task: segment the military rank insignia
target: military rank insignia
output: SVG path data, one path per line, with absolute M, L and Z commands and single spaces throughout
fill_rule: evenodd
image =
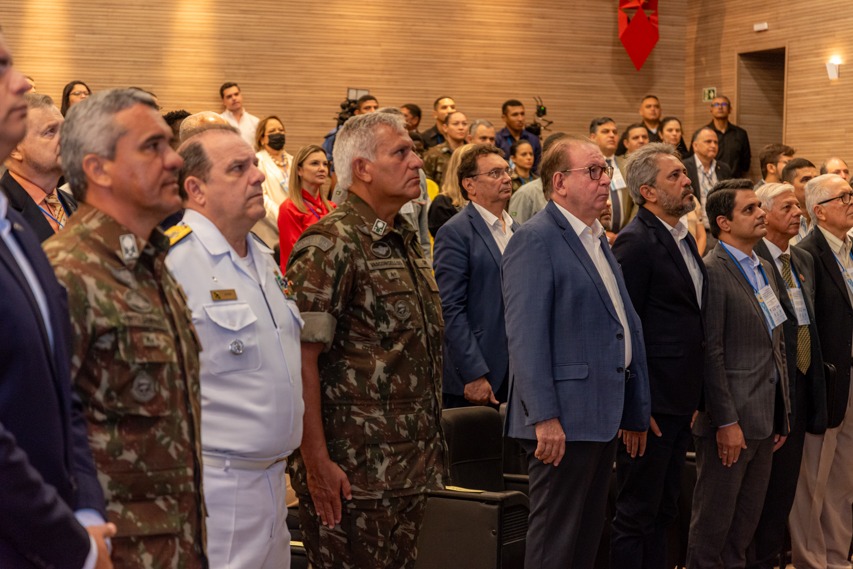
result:
M 293 296 L 293 284 L 291 280 L 285 280 L 278 270 L 276 270 L 275 273 L 276 282 L 286 298 L 291 300 Z

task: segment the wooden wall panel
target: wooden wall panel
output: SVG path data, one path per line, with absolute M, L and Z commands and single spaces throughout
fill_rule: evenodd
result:
M 133 84 L 156 92 L 164 109 L 221 110 L 217 87 L 227 79 L 241 83 L 247 110 L 256 115 L 279 114 L 286 122 L 290 152 L 307 143 L 318 142 L 334 125 L 334 117 L 348 87 L 369 88 L 383 106 L 415 102 L 426 111 L 422 129 L 430 127 L 433 98 L 448 93 L 471 118 L 486 118 L 500 124 L 500 103 L 509 98 L 520 98 L 532 115 L 534 95 L 543 97 L 555 129 L 585 135 L 590 119 L 607 113 L 623 126 L 636 120 L 640 97 L 650 92 L 660 96 L 665 114 L 684 113 L 684 61 L 687 0 L 660 0 L 660 41 L 642 71 L 636 72 L 617 37 L 617 3 L 613 0 L 519 2 L 515 0 L 401 3 L 389 0 L 304 2 L 257 1 L 236 3 L 219 0 L 149 0 L 145 3 L 107 0 L 0 0 L 0 22 L 20 69 L 36 78 L 39 90 L 59 98 L 63 84 L 72 79 L 85 79 L 94 90 Z

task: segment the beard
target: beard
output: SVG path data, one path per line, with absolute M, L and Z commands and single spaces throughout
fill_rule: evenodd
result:
M 681 199 L 672 197 L 665 193 L 661 192 L 659 195 L 661 208 L 669 215 L 679 218 L 689 213 L 695 209 L 695 197 L 688 202 L 685 202 L 682 197 Z

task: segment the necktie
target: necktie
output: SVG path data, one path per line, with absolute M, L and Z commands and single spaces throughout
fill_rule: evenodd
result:
M 615 182 L 611 178 L 610 193 L 612 212 L 611 232 L 618 233 L 621 226 L 621 202 L 619 193 L 615 186 Z M 615 166 L 610 158 L 606 158 L 606 162 L 609 167 L 615 168 Z
M 58 197 L 56 190 L 46 195 L 45 202 L 48 206 L 53 217 L 60 231 L 64 226 L 67 219 L 64 209 Z
M 801 373 L 805 374 L 809 368 L 811 361 L 811 346 L 810 335 L 808 326 L 798 326 L 797 339 L 797 368 Z M 794 288 L 795 286 L 791 269 L 790 257 L 790 253 L 785 253 L 780 256 L 780 262 L 782 266 L 782 275 L 788 288 Z

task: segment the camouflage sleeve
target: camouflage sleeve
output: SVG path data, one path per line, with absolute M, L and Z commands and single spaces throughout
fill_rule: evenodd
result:
M 66 289 L 68 300 L 68 308 L 72 331 L 71 375 L 72 381 L 76 378 L 86 357 L 91 337 L 91 328 L 89 304 L 86 285 L 82 281 L 83 277 L 68 268 L 62 261 L 51 256 L 50 260 L 59 283 Z
M 292 281 L 295 300 L 305 323 L 301 335 L 301 342 L 320 342 L 325 344 L 325 350 L 329 349 L 337 327 L 337 321 L 345 309 L 353 283 L 354 268 L 351 256 L 352 246 L 345 236 L 309 228 L 297 242 L 290 257 L 287 269 L 287 279 Z

